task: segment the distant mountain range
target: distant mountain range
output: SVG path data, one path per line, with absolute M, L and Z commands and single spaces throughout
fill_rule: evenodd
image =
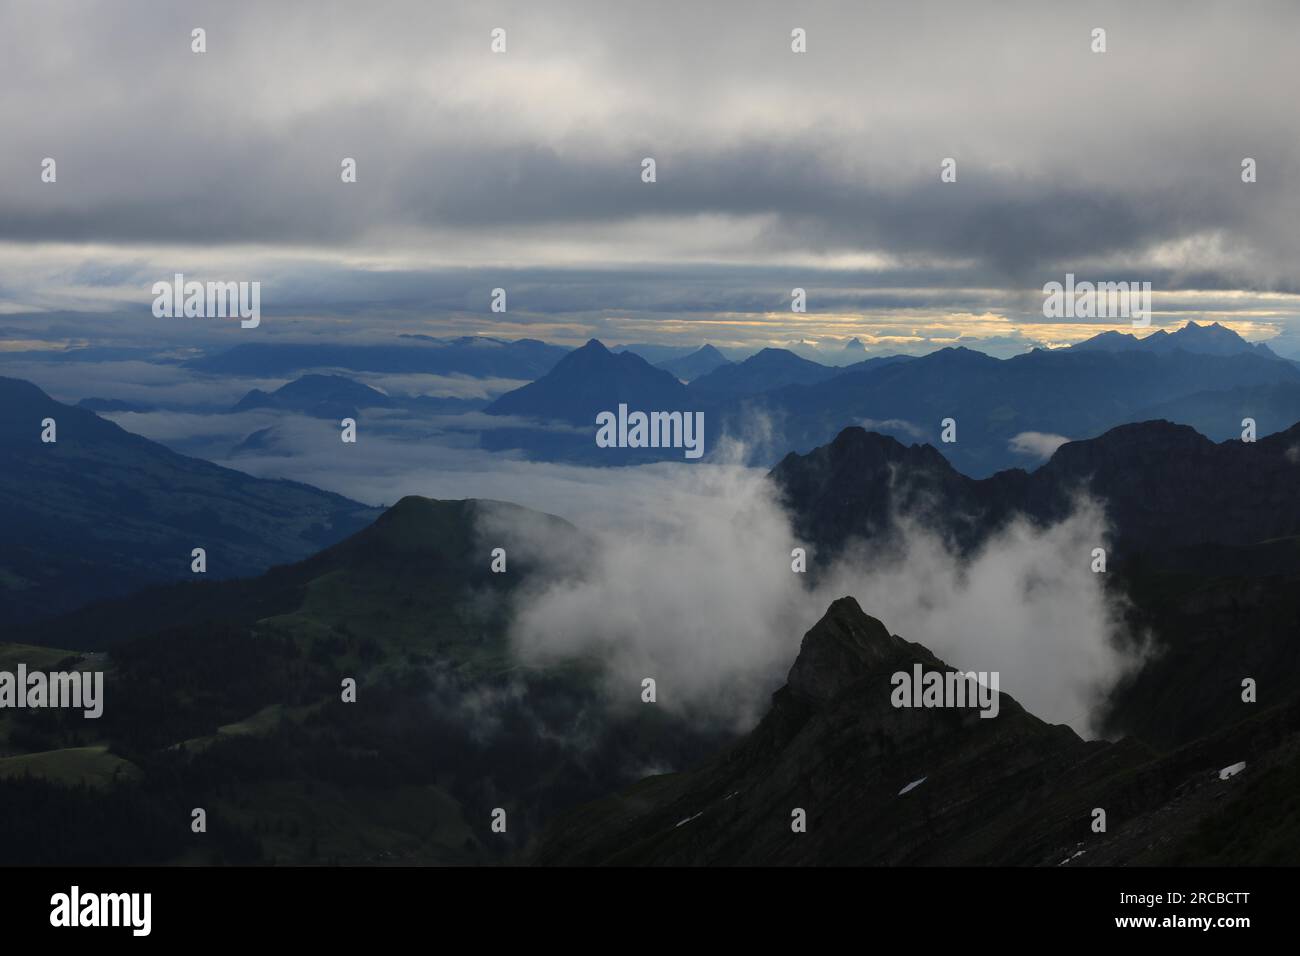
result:
M 176 453 L 101 418 L 86 409 L 60 404 L 31 383 L 0 377 L 0 616 L 13 623 L 56 614 L 100 598 L 122 594 L 155 582 L 191 578 L 191 549 L 206 549 L 207 575 L 216 578 L 255 575 L 271 566 L 305 557 L 366 525 L 378 512 L 346 498 L 293 482 L 263 480 Z M 42 443 L 42 420 L 55 419 L 57 442 Z
M 502 429 L 484 440 L 486 448 L 520 448 L 539 458 L 618 464 L 677 456 L 651 449 L 595 449 L 595 415 L 625 402 L 630 409 L 705 412 L 708 449 L 728 435 L 746 440 L 753 462 L 770 464 L 790 450 L 805 451 L 830 441 L 844 427 L 857 424 L 907 440 L 926 438 L 938 445 L 945 419 L 954 420 L 956 442 L 941 444 L 945 456 L 963 473 L 977 477 L 1036 461 L 1021 436 L 1043 435 L 1061 440 L 1096 436 L 1117 425 L 1158 417 L 1189 424 L 1216 440 L 1242 434 L 1242 418 L 1254 418 L 1258 435 L 1269 434 L 1300 419 L 1300 366 L 1249 344 L 1222 326 L 1190 325 L 1174 333 L 1140 339 L 1108 332 L 1074 348 L 1052 351 L 1036 350 L 1003 361 L 966 348 L 946 348 L 922 357 L 881 356 L 836 369 L 810 362 L 782 349 L 766 349 L 742 362 L 722 365 L 683 386 L 631 352 L 612 353 L 593 339 L 538 380 L 501 397 L 485 410 L 566 427 Z
M 1216 322 L 1204 326 L 1190 320 L 1186 325 L 1171 333 L 1162 329 L 1140 337 L 1134 334 L 1115 331 L 1107 331 L 1069 347 L 1073 350 L 1134 351 L 1168 352 L 1178 350 L 1201 354 L 1220 355 L 1256 354 L 1271 358 L 1280 359 L 1265 343 L 1249 343 L 1233 331 Z
M 853 369 L 818 385 L 780 389 L 754 397 L 744 409 L 724 409 L 721 428 L 740 431 L 746 416 L 761 415 L 774 424 L 773 450 L 806 450 L 829 441 L 844 426 L 857 423 L 906 438 L 926 438 L 938 445 L 946 418 L 955 422 L 955 442 L 942 444 L 945 456 L 964 473 L 977 477 L 1029 462 L 1014 443 L 1017 436 L 1034 432 L 1073 438 L 1093 437 L 1112 427 L 1136 420 L 1147 408 L 1205 391 L 1281 384 L 1300 385 L 1300 370 L 1294 364 L 1253 354 L 1220 356 L 1176 350 L 1168 353 L 1090 350 L 1049 352 L 1038 350 L 1002 361 L 968 349 L 947 349 L 907 362 L 881 368 Z M 1258 428 L 1263 435 L 1293 423 L 1257 416 Z

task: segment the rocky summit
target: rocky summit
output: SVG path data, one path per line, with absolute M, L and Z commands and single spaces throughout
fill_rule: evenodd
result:
M 1085 741 L 1066 726 L 1046 724 L 1003 693 L 997 719 L 984 721 L 970 708 L 908 709 L 891 705 L 891 676 L 899 671 L 953 672 L 924 647 L 894 635 L 847 597 L 837 600 L 805 636 L 785 686 L 774 694 L 769 712 L 749 735 L 727 751 L 690 772 L 653 776 L 609 798 L 558 817 L 532 849 L 531 861 L 544 864 L 679 865 L 1038 865 L 1171 862 L 1190 852 L 1206 827 L 1233 825 L 1221 813 L 1247 790 L 1240 778 L 1217 775 L 1227 756 L 1248 745 L 1231 733 L 1161 757 L 1134 740 Z M 1297 713 L 1283 708 L 1267 717 L 1274 745 L 1256 756 L 1260 764 L 1284 775 L 1297 739 Z M 1254 808 L 1264 816 L 1280 810 L 1278 801 L 1263 797 Z M 1094 830 L 1097 808 L 1109 814 L 1108 832 Z

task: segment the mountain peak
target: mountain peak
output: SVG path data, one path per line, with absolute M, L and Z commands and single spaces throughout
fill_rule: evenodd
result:
M 557 420 L 592 428 L 597 413 L 616 408 L 621 403 L 627 403 L 635 408 L 669 410 L 682 409 L 686 403 L 686 387 L 672 373 L 654 366 L 633 351 L 612 352 L 595 338 L 565 356 L 546 374 L 534 381 L 499 397 L 485 409 L 487 414 Z M 590 434 L 557 438 L 588 450 L 595 447 Z M 514 434 L 512 440 L 534 440 L 537 436 Z M 551 440 L 549 436 L 542 434 L 539 440 Z M 528 447 L 523 444 L 504 447 Z
M 1189 320 L 1185 325 L 1171 332 L 1163 329 L 1157 330 L 1143 337 L 1115 330 L 1107 330 L 1070 347 L 1075 350 L 1097 350 L 1108 351 L 1133 350 L 1163 352 L 1176 349 L 1202 354 L 1210 354 L 1224 356 L 1240 354 L 1255 354 L 1273 358 L 1278 357 L 1265 343 L 1250 343 L 1234 330 L 1216 321 L 1205 325 Z
M 333 374 L 309 373 L 289 382 L 269 394 L 256 388 L 249 392 L 234 406 L 233 411 L 243 411 L 258 408 L 276 408 L 304 413 L 316 417 L 335 418 L 355 415 L 360 408 L 392 406 L 392 400 L 385 393 L 343 375 Z
M 856 426 L 847 426 L 829 444 L 830 458 L 860 473 L 867 469 L 905 460 L 913 467 L 924 466 L 945 473 L 953 472 L 951 465 L 938 450 L 928 443 L 907 445 L 890 435 Z
M 689 382 L 704 376 L 718 368 L 732 364 L 721 352 L 712 345 L 706 343 L 696 350 L 686 355 L 670 359 L 657 363 L 656 367 L 669 372 L 681 380 Z
M 743 361 L 747 363 L 762 364 L 781 363 L 807 365 L 816 365 L 820 364 L 801 356 L 789 349 L 781 347 L 766 347 Z
M 892 636 L 880 621 L 866 614 L 852 596 L 846 596 L 835 601 L 814 627 L 805 634 L 799 653 L 789 673 L 787 683 L 790 689 L 800 697 L 823 703 L 831 700 L 851 684 L 894 658 L 906 646 L 902 640 Z
M 735 396 L 755 394 L 789 385 L 810 385 L 824 381 L 840 373 L 840 369 L 824 365 L 804 358 L 787 349 L 778 347 L 766 347 L 740 362 L 722 365 L 692 383 L 692 388 L 701 391 Z

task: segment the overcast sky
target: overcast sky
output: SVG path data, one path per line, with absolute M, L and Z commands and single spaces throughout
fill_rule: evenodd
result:
M 1215 319 L 1300 356 L 1300 122 L 1295 105 L 1300 7 L 1293 3 L 827 3 L 305 2 L 304 3 L 0 2 L 0 350 L 87 343 L 186 346 L 278 336 L 376 337 L 400 331 L 606 341 L 755 346 L 859 337 L 877 353 L 965 342 L 1007 355 L 1033 344 L 1063 344 L 1125 322 L 1050 322 L 1042 317 L 1042 284 L 1065 276 L 1153 282 L 1156 326 Z M 263 320 L 257 331 L 154 319 L 150 286 L 180 270 L 190 278 L 262 281 Z M 490 289 L 508 288 L 509 312 L 489 313 Z M 808 289 L 808 314 L 790 313 L 792 287 Z M 340 182 L 342 158 L 357 159 L 357 183 Z M 1258 183 L 1241 182 L 1242 158 L 1258 161 Z M 807 30 L 807 54 L 790 52 L 793 28 Z M 206 29 L 207 53 L 191 53 L 192 28 Z M 957 159 L 957 182 L 940 182 L 940 162 Z M 641 182 L 642 158 L 656 159 L 658 182 Z M 1107 53 L 1091 53 L 1093 27 L 1106 29 Z M 43 158 L 57 160 L 57 183 L 41 182 Z M 491 30 L 506 30 L 506 53 L 491 53 Z

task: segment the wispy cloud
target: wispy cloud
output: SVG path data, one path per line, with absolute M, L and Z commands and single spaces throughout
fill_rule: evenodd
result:
M 1061 445 L 1067 443 L 1070 439 L 1059 435 L 1030 431 L 1026 431 L 1013 436 L 1009 442 L 1009 447 L 1013 452 L 1042 460 L 1050 458 Z

